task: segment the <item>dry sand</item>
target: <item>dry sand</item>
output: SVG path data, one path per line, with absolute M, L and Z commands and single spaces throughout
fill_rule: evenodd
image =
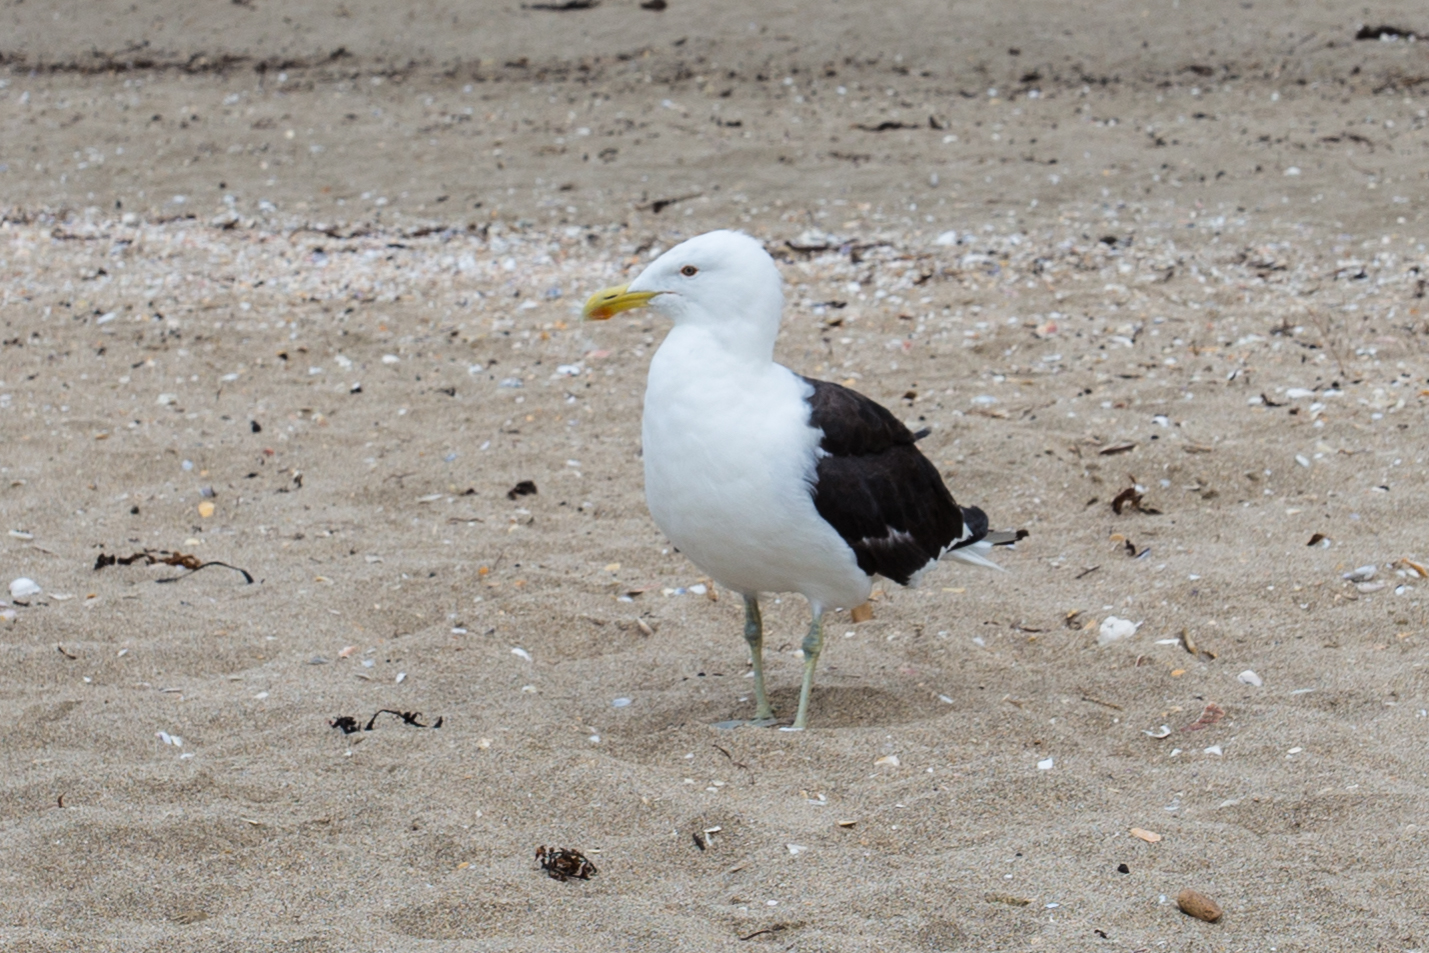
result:
M 1361 20 L 1429 29 L 1417 3 L 1351 10 L 1328 2 L 905 4 L 606 3 L 565 12 L 435 2 L 15 3 L 0 8 L 0 501 L 3 578 L 32 577 L 45 593 L 10 602 L 0 626 L 0 945 L 9 950 L 1414 950 L 1429 947 L 1424 792 L 1426 773 L 1426 530 L 1426 181 L 1429 44 L 1353 39 Z M 693 593 L 702 577 L 665 543 L 643 508 L 638 437 L 644 369 L 664 329 L 652 316 L 582 327 L 579 301 L 687 235 L 732 225 L 768 241 L 790 284 L 780 357 L 799 371 L 851 382 L 916 423 L 958 498 L 1032 534 L 995 574 L 944 566 L 917 592 L 886 586 L 870 623 L 832 622 L 807 733 L 711 727 L 752 712 L 738 598 Z M 796 699 L 804 604 L 767 601 L 772 698 L 786 715 Z M 532 861 L 540 844 L 581 849 L 600 867 L 589 882 L 550 880 Z M 230 569 L 94 565 L 150 547 L 247 568 L 254 585 Z M 329 720 L 386 709 L 440 716 L 344 735 Z M 1181 915 L 1173 898 L 1189 885 L 1225 908 L 1217 925 Z M 1133 639 L 1097 647 L 1108 615 L 1143 623 Z M 1109 504 L 1138 483 L 1144 511 Z

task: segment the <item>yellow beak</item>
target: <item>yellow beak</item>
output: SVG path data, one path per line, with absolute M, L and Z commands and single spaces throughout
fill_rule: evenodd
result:
M 601 290 L 591 296 L 584 305 L 583 316 L 585 320 L 607 320 L 620 312 L 643 307 L 660 292 L 627 292 L 628 285 L 621 285 Z

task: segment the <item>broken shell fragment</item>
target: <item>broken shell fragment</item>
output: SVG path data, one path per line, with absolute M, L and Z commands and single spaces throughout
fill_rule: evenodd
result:
M 1098 633 L 1097 643 L 1100 648 L 1114 642 L 1124 640 L 1134 636 L 1142 622 L 1133 622 L 1113 616 L 1108 616 L 1100 625 Z

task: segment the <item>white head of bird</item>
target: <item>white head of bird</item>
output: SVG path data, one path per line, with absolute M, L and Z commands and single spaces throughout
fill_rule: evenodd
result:
M 780 272 L 760 242 L 741 232 L 721 230 L 706 233 L 681 243 L 660 256 L 628 284 L 605 289 L 591 296 L 583 308 L 587 320 L 606 320 L 620 312 L 647 306 L 679 325 L 699 328 L 731 351 L 771 360 L 784 302 Z

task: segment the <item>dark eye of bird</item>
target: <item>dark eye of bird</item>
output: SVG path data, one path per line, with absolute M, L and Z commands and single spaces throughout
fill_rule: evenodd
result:
M 681 274 L 687 277 L 693 277 L 698 271 L 698 267 L 691 265 L 682 266 Z

